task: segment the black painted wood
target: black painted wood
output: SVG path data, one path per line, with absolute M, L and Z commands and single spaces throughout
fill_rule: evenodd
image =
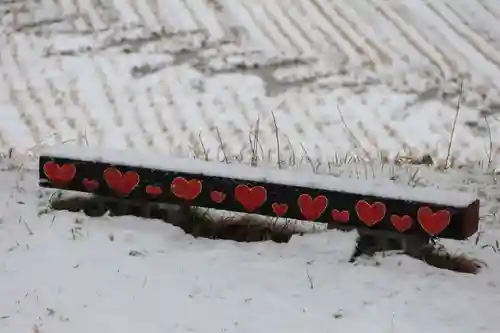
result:
M 401 234 L 426 235 L 455 239 L 464 239 L 474 234 L 478 230 L 479 214 L 479 201 L 473 198 L 468 205 L 459 207 L 398 199 L 363 195 L 356 193 L 341 192 L 324 189 L 285 185 L 277 183 L 250 181 L 228 177 L 218 177 L 186 172 L 182 170 L 168 171 L 128 165 L 43 155 L 40 157 L 39 186 L 91 193 L 99 195 L 136 201 L 163 202 L 258 214 L 275 217 L 290 218 L 336 224 L 343 228 L 357 228 L 388 231 Z M 408 187 L 407 191 L 411 194 L 412 188 Z

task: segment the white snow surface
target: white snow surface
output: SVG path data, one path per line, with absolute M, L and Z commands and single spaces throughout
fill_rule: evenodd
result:
M 81 213 L 52 212 L 37 216 L 47 206 L 51 191 L 36 188 L 37 169 L 24 159 L 14 162 L 2 160 L 0 201 L 3 206 L 0 224 L 0 332 L 102 333 L 113 332 L 130 333 L 143 332 L 368 332 L 443 333 L 498 332 L 500 254 L 497 241 L 500 237 L 498 216 L 499 180 L 481 170 L 436 172 L 429 168 L 420 168 L 421 181 L 418 186 L 438 186 L 444 189 L 474 188 L 480 193 L 482 221 L 479 236 L 466 241 L 442 241 L 451 253 L 463 253 L 486 262 L 487 266 L 477 275 L 462 274 L 435 268 L 408 257 L 389 252 L 351 265 L 348 261 L 355 242 L 356 232 L 329 231 L 295 236 L 286 245 L 270 242 L 248 243 L 194 238 L 175 227 L 160 221 L 125 217 L 88 218 Z M 401 183 L 408 183 L 414 169 L 377 167 L 377 177 L 386 177 L 390 174 Z M 363 169 L 363 165 L 351 164 L 334 169 L 345 178 Z
M 299 172 L 293 169 L 282 170 L 269 166 L 252 167 L 244 164 L 226 164 L 212 161 L 196 160 L 188 158 L 177 158 L 163 154 L 156 155 L 110 149 L 88 148 L 69 145 L 44 147 L 38 151 L 42 155 L 52 157 L 77 160 L 102 162 L 117 165 L 141 167 L 164 171 L 183 172 L 218 177 L 228 177 L 243 180 L 312 188 L 371 196 L 376 196 L 420 202 L 425 202 L 458 207 L 465 207 L 473 203 L 478 198 L 471 188 L 469 194 L 461 191 L 446 191 L 434 188 L 419 188 L 395 184 L 389 180 L 381 178 L 375 179 L 346 179 L 324 174 L 320 175 L 305 171 Z

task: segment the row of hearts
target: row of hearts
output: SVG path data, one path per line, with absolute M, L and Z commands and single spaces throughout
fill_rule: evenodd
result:
M 435 236 L 442 232 L 448 225 L 451 219 L 450 212 L 446 210 L 441 210 L 435 213 L 428 207 L 420 207 L 417 213 L 417 219 L 422 228 L 431 235 Z M 139 175 L 135 172 L 130 171 L 123 174 L 115 168 L 109 167 L 104 172 L 104 180 L 110 188 L 122 195 L 129 195 L 139 183 Z M 267 190 L 261 186 L 250 187 L 241 184 L 235 187 L 235 198 L 248 212 L 252 212 L 264 204 L 267 199 Z M 328 206 L 328 200 L 323 194 L 313 199 L 309 194 L 301 194 L 298 199 L 298 205 L 302 214 L 307 220 L 314 221 L 322 215 Z M 360 220 L 370 227 L 381 221 L 386 215 L 386 207 L 382 202 L 369 203 L 361 199 L 354 207 Z M 192 200 L 199 196 L 202 190 L 202 182 L 196 179 L 188 180 L 182 177 L 176 177 L 171 184 L 171 190 L 174 195 L 184 200 Z M 52 182 L 68 182 L 75 178 L 76 172 L 74 165 L 68 164 L 60 166 L 53 162 L 49 162 L 44 165 L 44 173 Z M 396 215 L 391 215 L 390 219 L 393 226 L 401 233 L 413 227 L 413 219 L 407 215 L 400 216 Z M 333 209 L 331 215 L 334 220 L 343 223 L 347 223 L 351 217 L 349 211 Z M 87 191 L 95 191 L 99 186 L 99 182 L 93 179 L 85 178 L 81 183 Z M 272 210 L 278 216 L 284 216 L 288 209 L 288 204 L 272 203 Z M 145 191 L 152 196 L 159 196 L 163 192 L 160 186 L 147 185 Z M 211 191 L 210 196 L 215 203 L 222 203 L 226 197 L 225 193 L 217 191 Z

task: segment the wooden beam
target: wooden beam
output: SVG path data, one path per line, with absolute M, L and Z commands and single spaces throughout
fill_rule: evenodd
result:
M 238 165 L 133 153 L 114 150 L 98 150 L 64 145 L 43 150 L 40 157 L 40 186 L 65 189 L 130 200 L 173 203 L 270 216 L 337 224 L 345 228 L 360 228 L 376 230 L 385 230 L 401 234 L 420 234 L 455 239 L 465 239 L 477 232 L 479 220 L 479 201 L 474 194 L 398 185 L 386 180 L 353 180 L 296 171 Z

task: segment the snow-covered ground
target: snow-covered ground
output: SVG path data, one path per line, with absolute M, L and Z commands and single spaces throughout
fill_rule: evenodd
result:
M 487 165 L 441 173 L 421 167 L 419 174 L 390 166 L 345 165 L 332 171 L 340 177 L 390 177 L 397 182 L 477 193 L 481 199 L 481 233 L 466 242 L 443 242 L 449 250 L 484 260 L 488 265 L 476 277 L 437 269 L 407 257 L 394 255 L 348 264 L 356 233 L 327 232 L 293 238 L 287 245 L 265 242 L 250 244 L 194 238 L 175 227 L 159 221 L 128 217 L 91 219 L 79 213 L 51 212 L 38 216 L 50 198 L 36 187 L 36 162 L 25 154 L 37 153 L 39 145 L 72 141 L 82 145 L 199 156 L 248 155 L 256 151 L 261 159 L 276 160 L 278 143 L 282 159 L 302 160 L 302 167 L 310 169 L 315 157 L 323 158 L 322 168 L 331 165 L 325 161 L 348 153 L 375 156 L 382 153 L 430 154 L 442 160 L 446 155 L 462 78 L 464 89 L 451 155 L 459 161 L 482 161 L 498 168 L 500 155 L 500 3 L 496 0 L 205 0 L 76 0 L 0 1 L 0 153 L 16 150 L 13 157 L 0 160 L 0 200 L 4 206 L 0 213 L 0 333 L 113 332 L 362 332 L 497 333 L 500 307 L 499 180 Z
M 499 181 L 481 172 L 451 171 L 442 174 L 422 167 L 417 178 L 411 170 L 374 167 L 376 177 L 392 175 L 401 184 L 417 179 L 418 185 L 477 192 L 482 200 L 481 213 L 483 217 L 479 236 L 463 242 L 451 241 L 442 243 L 453 253 L 464 253 L 488 263 L 478 275 L 462 274 L 434 268 L 419 261 L 393 253 L 371 259 L 361 259 L 356 266 L 348 262 L 357 234 L 332 231 L 293 237 L 289 243 L 281 244 L 270 242 L 242 243 L 194 238 L 178 228 L 160 221 L 125 217 L 88 218 L 83 213 L 51 212 L 37 216 L 48 205 L 48 193 L 36 189 L 36 169 L 24 163 L 23 172 L 16 168 L 1 173 L 0 272 L 0 332 L 12 333 L 23 332 L 77 333 L 134 332 L 314 332 L 443 333 L 498 332 L 498 310 L 500 306 L 500 260 L 498 210 Z M 341 176 L 362 175 L 365 166 L 354 164 L 335 169 Z M 3 160 L 0 166 L 5 170 L 10 162 Z

